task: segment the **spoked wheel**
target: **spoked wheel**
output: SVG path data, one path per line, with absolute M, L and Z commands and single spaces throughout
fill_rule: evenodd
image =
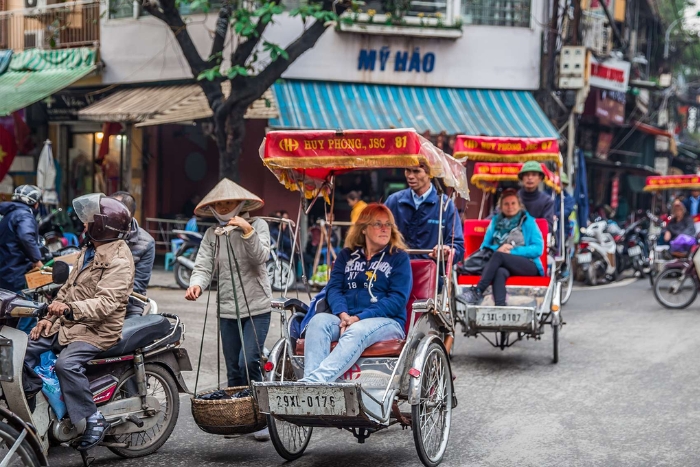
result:
M 299 426 L 285 421 L 279 420 L 270 415 L 267 415 L 267 424 L 272 444 L 279 455 L 288 461 L 296 460 L 302 456 L 309 443 L 313 431 L 312 427 Z M 285 361 L 285 381 L 295 381 L 296 379 L 289 360 Z M 269 381 L 277 381 L 281 380 L 281 376 L 277 368 L 281 369 L 281 361 L 276 366 L 274 371 L 269 377 Z
M 266 265 L 267 271 L 271 286 L 273 291 L 283 291 L 294 284 L 296 277 L 292 270 L 289 262 L 285 260 L 279 260 L 279 264 L 274 261 L 269 261 Z
M 437 466 L 442 460 L 448 443 L 452 410 L 452 393 L 451 372 L 448 360 L 442 347 L 436 343 L 432 343 L 428 348 L 427 356 L 424 362 L 421 375 L 421 390 L 419 403 L 412 406 L 412 429 L 416 448 L 419 458 L 425 466 L 432 467 Z
M 662 306 L 672 309 L 682 309 L 688 307 L 696 299 L 698 292 L 698 286 L 692 276 L 684 274 L 682 270 L 676 269 L 667 269 L 657 276 L 654 282 L 654 294 L 657 300 Z
M 34 467 L 39 465 L 39 461 L 29 442 L 26 438 L 28 433 L 24 430 L 22 433 L 18 432 L 8 424 L 0 421 L 0 460 L 3 466 L 14 467 L 26 466 L 29 467 Z M 19 442 L 20 437 L 23 437 Z
M 571 256 L 567 254 L 567 259 L 565 263 L 565 272 L 566 276 L 562 280 L 561 298 L 560 302 L 562 306 L 567 303 L 572 293 L 574 280 L 574 273 L 572 269 L 572 265 Z
M 168 371 L 159 365 L 153 364 L 145 364 L 147 395 L 155 397 L 160 403 L 160 409 L 155 416 L 158 420 L 154 426 L 147 430 L 128 434 L 108 436 L 109 442 L 124 443 L 128 447 L 109 447 L 110 450 L 121 457 L 134 458 L 145 456 L 154 453 L 166 442 L 175 427 L 179 414 L 180 405 L 177 384 Z M 133 370 L 129 370 L 121 379 L 112 401 L 130 397 L 137 391 L 136 380 Z

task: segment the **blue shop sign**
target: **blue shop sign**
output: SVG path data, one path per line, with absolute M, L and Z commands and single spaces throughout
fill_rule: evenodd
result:
M 436 58 L 434 52 L 429 52 L 421 54 L 420 47 L 416 47 L 411 51 L 403 51 L 399 50 L 394 53 L 394 72 L 403 72 L 430 73 L 434 70 Z M 374 49 L 361 49 L 358 58 L 358 70 L 377 71 L 385 71 L 392 52 L 387 45 L 378 50 Z

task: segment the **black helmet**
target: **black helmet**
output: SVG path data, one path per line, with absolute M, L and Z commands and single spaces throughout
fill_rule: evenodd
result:
M 102 242 L 108 242 L 126 238 L 129 236 L 132 217 L 127 207 L 122 203 L 115 199 L 106 197 L 103 193 L 95 193 L 76 198 L 73 202 L 73 206 L 78 217 L 82 222 L 88 224 L 86 233 L 91 240 Z
M 28 205 L 33 206 L 38 203 L 41 199 L 41 190 L 37 186 L 25 184 L 17 187 L 14 191 L 12 198 L 13 201 L 17 201 Z

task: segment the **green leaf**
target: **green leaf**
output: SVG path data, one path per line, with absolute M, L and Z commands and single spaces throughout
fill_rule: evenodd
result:
M 248 71 L 245 67 L 238 65 L 232 67 L 226 72 L 226 76 L 230 79 L 232 79 L 239 75 L 243 76 L 247 76 L 249 75 Z
M 49 45 L 52 49 L 56 47 L 56 42 L 55 37 L 51 37 L 49 40 Z
M 201 4 L 201 1 L 199 0 L 193 0 L 189 5 L 189 6 L 191 10 L 195 10 L 199 8 Z
M 212 81 L 222 76 L 219 70 L 218 66 L 216 67 L 205 70 L 198 75 L 197 80 L 199 80 L 197 81 L 206 79 L 207 80 Z

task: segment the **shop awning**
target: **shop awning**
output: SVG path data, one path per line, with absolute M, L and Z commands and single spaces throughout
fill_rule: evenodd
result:
M 655 176 L 660 174 L 654 168 L 640 164 L 633 164 L 614 161 L 603 160 L 595 158 L 586 158 L 586 164 L 590 167 L 599 167 L 607 169 L 615 170 L 615 169 L 623 171 L 633 175 L 644 176 Z
M 77 48 L 75 49 L 45 50 L 33 49 L 17 53 L 12 56 L 9 66 L 6 72 L 0 76 L 0 116 L 5 116 L 41 100 L 81 79 L 96 69 L 96 51 L 88 48 Z
M 167 86 L 146 87 L 120 90 L 78 112 L 80 120 L 87 120 L 103 122 L 126 122 L 135 123 L 137 127 L 174 123 L 188 122 L 211 117 L 213 114 L 204 93 L 199 85 L 175 85 Z M 263 96 L 251 105 L 246 113 L 245 118 L 250 119 L 269 119 L 277 116 L 277 110 L 272 92 L 268 90 Z M 230 83 L 225 82 L 222 87 L 225 97 L 230 93 Z
M 274 85 L 273 89 L 280 111 L 280 117 L 270 121 L 270 127 L 289 129 L 365 129 L 414 128 L 421 133 L 428 130 L 435 135 L 443 131 L 450 135 L 461 134 L 508 137 L 536 137 L 559 138 L 558 132 L 546 117 L 530 92 L 524 91 L 464 89 L 306 81 L 298 80 L 285 80 Z
M 633 123 L 635 129 L 647 134 L 654 136 L 659 136 L 666 137 L 669 142 L 669 147 L 668 152 L 674 155 L 678 154 L 677 146 L 674 135 L 667 130 L 656 127 L 637 121 Z

